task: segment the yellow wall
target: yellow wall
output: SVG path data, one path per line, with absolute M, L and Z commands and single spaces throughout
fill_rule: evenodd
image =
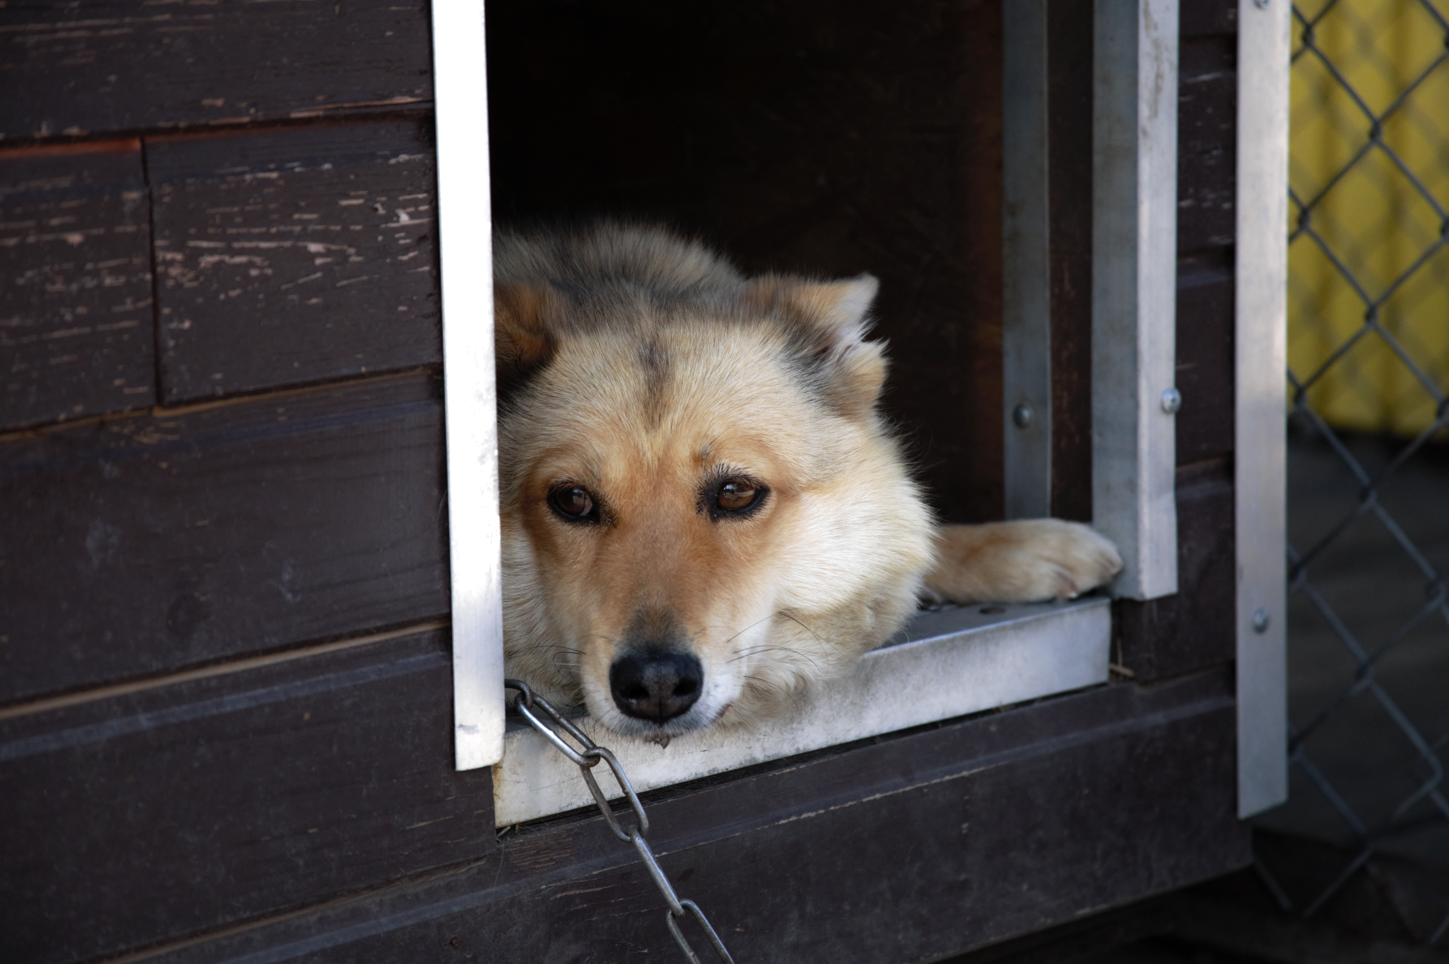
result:
M 1296 60 L 1292 70 L 1290 185 L 1302 203 L 1323 196 L 1312 208 L 1310 226 L 1372 301 L 1393 289 L 1379 309 L 1380 323 L 1442 395 L 1449 392 L 1449 225 L 1384 152 L 1374 147 L 1334 184 L 1333 179 L 1368 142 L 1371 120 L 1314 52 L 1303 50 L 1301 20 L 1294 18 Z M 1299 0 L 1295 8 L 1310 20 L 1329 7 L 1314 29 L 1315 42 L 1374 114 L 1379 117 L 1427 71 L 1427 75 L 1384 120 L 1382 138 L 1443 208 L 1449 211 L 1449 57 L 1444 26 L 1417 0 Z M 1436 420 L 1436 402 L 1382 336 L 1367 331 L 1310 387 L 1309 403 L 1332 424 L 1352 429 L 1416 435 Z M 1366 302 L 1313 237 L 1301 233 L 1289 246 L 1289 364 L 1298 380 L 1307 380 L 1364 328 Z M 1449 20 L 1449 0 L 1433 0 L 1427 5 Z M 1290 202 L 1291 229 L 1297 229 L 1300 206 Z M 1401 279 L 1427 252 L 1427 260 L 1405 279 Z

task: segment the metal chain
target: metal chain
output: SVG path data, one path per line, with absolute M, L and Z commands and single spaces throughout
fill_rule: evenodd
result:
M 519 680 L 507 679 L 504 687 L 520 692 L 511 707 L 556 748 L 578 766 L 593 797 L 611 832 L 622 841 L 634 846 L 667 904 L 666 923 L 675 940 L 692 964 L 702 964 L 678 925 L 687 910 L 704 930 L 719 959 L 729 964 L 734 962 L 717 933 L 700 908 L 692 900 L 681 900 L 672 887 L 645 838 L 650 826 L 641 803 L 622 766 L 611 751 L 596 744 L 577 727 L 567 720 L 544 698 L 534 693 L 527 684 Z M 601 760 L 608 765 L 635 818 L 634 827 L 627 829 L 622 826 L 591 771 Z M 559 730 L 580 744 L 577 750 L 563 739 Z M 534 713 L 535 709 L 548 719 L 549 724 Z

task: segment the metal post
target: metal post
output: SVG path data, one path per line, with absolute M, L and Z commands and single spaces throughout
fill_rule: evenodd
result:
M 443 331 L 455 717 L 455 761 L 459 771 L 491 765 L 502 757 L 504 722 L 497 433 L 495 404 L 490 189 L 483 0 L 441 0 L 432 4 L 434 88 L 437 146 L 439 237 Z
M 1051 515 L 1051 459 L 1052 425 L 1050 256 L 1047 61 L 1047 0 L 1015 0 L 1003 6 L 1003 273 L 1003 365 L 1005 512 L 1007 519 L 1044 517 Z
M 1236 425 L 1235 458 L 1237 586 L 1237 678 L 1239 815 L 1245 817 L 1287 799 L 1285 483 L 1286 451 L 1286 414 L 1287 166 L 1291 9 L 1289 0 L 1239 0 L 1238 63 L 1236 241 Z
M 1126 566 L 1113 587 L 1119 595 L 1145 600 L 1177 592 L 1174 415 L 1180 402 L 1173 384 L 1175 343 L 1178 6 L 1175 0 L 1097 0 L 1095 7 L 1093 194 L 1093 487 L 1094 525 L 1118 544 Z

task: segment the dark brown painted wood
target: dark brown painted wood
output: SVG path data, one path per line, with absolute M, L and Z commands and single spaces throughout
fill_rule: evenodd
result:
M 447 607 L 440 403 L 430 375 L 412 374 L 0 437 L 0 703 L 0 807 L 4 958 L 73 961 L 161 943 L 165 961 L 674 960 L 661 903 L 631 850 L 578 814 L 539 822 L 492 844 L 486 776 L 452 774 L 446 652 L 438 638 L 390 639 L 268 665 L 224 666 L 158 687 L 151 677 L 443 616 Z M 1122 684 L 751 769 L 650 795 L 653 837 L 680 892 L 701 902 L 743 960 L 930 961 L 1243 866 L 1247 840 L 1233 815 L 1231 439 L 1223 433 L 1233 294 L 1223 278 L 1231 235 L 1230 3 L 1186 3 L 1184 43 L 1179 378 L 1187 402 L 1178 431 L 1182 594 L 1144 605 L 1118 603 L 1122 661 L 1147 685 Z M 505 217 L 643 214 L 703 232 L 747 268 L 881 276 L 878 333 L 890 340 L 896 369 L 887 400 L 947 518 L 974 520 L 1000 514 L 1000 2 L 765 3 L 731 12 L 641 0 L 603 8 L 546 0 L 490 7 L 496 198 Z M 434 234 L 390 206 L 433 178 L 427 135 L 412 121 L 291 126 L 147 142 L 163 248 L 167 401 L 260 391 L 438 361 L 434 275 L 409 274 Z M 114 42 L 85 17 L 92 1 L 56 12 L 28 4 L 0 9 L 0 32 L 49 17 L 54 24 L 0 58 L 0 76 L 66 78 L 59 87 L 0 106 L 0 128 L 31 138 L 61 129 L 137 130 L 377 109 L 369 103 L 426 96 L 425 7 L 299 3 L 175 8 L 172 22 L 142 22 L 124 0 Z M 1089 518 L 1090 109 L 1087 4 L 1053 5 L 1053 262 L 1057 512 Z M 343 262 L 309 249 L 308 224 L 360 239 Z M 139 678 L 137 685 L 38 706 L 15 701 Z M 125 71 L 103 71 L 108 49 L 127 52 Z M 385 43 L 358 24 L 401 24 Z M 311 305 L 295 283 L 332 285 Z M 59 56 L 94 56 L 58 75 Z M 398 232 L 420 253 L 401 263 Z
M 434 377 L 416 374 L 187 411 L 101 420 L 0 440 L 0 599 L 0 702 L 7 702 L 431 618 L 448 610 L 441 402 Z
M 1176 420 L 1177 465 L 1181 466 L 1230 455 L 1234 444 L 1234 285 L 1231 247 L 1235 235 L 1236 5 L 1226 0 L 1196 0 L 1181 9 L 1179 128 L 1177 350 L 1176 383 L 1185 400 Z
M 1222 35 L 1235 34 L 1237 30 L 1237 0 L 1185 0 L 1181 3 L 1179 14 L 1180 34 L 1183 40 L 1187 40 L 1208 35 Z
M 412 874 L 478 859 L 496 850 L 488 771 L 457 773 L 452 768 L 451 666 L 445 633 L 437 630 L 91 700 L 0 720 L 0 784 L 4 785 L 0 894 L 6 925 L 0 929 L 0 959 L 59 963 L 83 960 L 376 886 Z
M 0 98 L 0 138 L 9 140 L 305 117 L 431 100 L 432 92 L 428 5 L 420 0 L 292 0 L 288 2 L 178 3 L 160 5 L 139 0 L 84 0 L 61 4 L 29 0 L 9 0 L 0 11 L 0 87 L 18 95 Z
M 1115 628 L 1119 638 L 1117 661 L 1133 672 L 1138 681 L 1157 680 L 1231 662 L 1235 654 L 1236 598 L 1234 520 L 1234 495 L 1231 460 L 1223 459 L 1178 469 L 1177 479 L 1179 593 L 1142 603 L 1124 599 L 1114 603 Z
M 1186 401 L 1177 419 L 1177 461 L 1181 465 L 1230 454 L 1233 444 L 1233 288 L 1230 250 L 1234 231 L 1235 5 L 1217 0 L 1185 4 L 1181 10 L 1183 43 L 1179 96 L 1179 251 L 1177 311 L 1177 384 Z M 1063 2 L 1050 7 L 1051 202 L 1053 262 L 1053 515 L 1085 521 L 1091 519 L 1091 44 L 1092 14 L 1088 5 Z
M 936 964 L 1084 964 L 1103 954 L 1111 962 L 1110 953 L 1148 937 L 1170 931 L 1173 921 L 1168 905 L 1172 897 L 1150 898 L 1122 907 L 1100 912 L 1041 931 L 1008 940 L 942 961 Z
M 875 332 L 889 341 L 894 372 L 883 399 L 886 412 L 904 429 L 924 482 L 943 515 L 957 522 L 1000 517 L 1002 510 L 1000 342 L 1001 281 L 1000 2 L 923 0 L 769 2 L 738 7 L 723 17 L 713 6 L 638 0 L 606 7 L 545 0 L 492 7 L 488 23 L 493 186 L 497 217 L 505 221 L 612 214 L 660 219 L 702 234 L 751 271 L 782 270 L 840 277 L 869 271 L 882 279 Z
M 1178 249 L 1184 252 L 1232 244 L 1235 236 L 1235 139 L 1237 82 L 1235 35 L 1200 38 L 1180 44 L 1178 159 Z
M 1115 686 L 796 760 L 646 798 L 656 850 L 680 893 L 697 901 L 721 930 L 737 960 L 900 962 L 932 960 L 1225 872 L 1248 862 L 1247 832 L 1234 817 L 1233 719 L 1230 674 L 1216 672 L 1163 687 Z M 635 855 L 595 818 L 552 820 L 504 839 L 501 853 L 468 870 L 163 954 L 158 962 L 291 960 L 348 961 L 514 960 L 544 962 L 671 960 L 678 954 L 665 928 L 663 904 Z
M 1178 466 L 1231 455 L 1235 442 L 1235 289 L 1231 249 L 1217 249 L 1179 260 L 1176 308 L 1176 384 L 1184 400 L 1176 419 L 1176 457 Z
M 149 214 L 139 141 L 128 140 L 69 147 L 0 152 L 0 355 L 0 430 L 150 406 L 155 396 L 154 343 Z
M 1123 600 L 1114 604 L 1119 661 L 1141 681 L 1159 680 L 1231 662 L 1235 646 L 1234 511 L 1231 456 L 1234 443 L 1234 284 L 1231 248 L 1235 234 L 1236 9 L 1226 0 L 1199 0 L 1182 6 L 1179 98 L 1178 265 L 1175 381 L 1184 398 L 1176 423 L 1179 593 L 1143 603 Z
M 1092 519 L 1091 357 L 1092 343 L 1092 207 L 1093 11 L 1091 5 L 1068 0 L 1056 0 L 1048 6 L 1048 81 L 1051 279 L 1052 460 L 1051 512 L 1056 517 L 1086 522 Z
M 162 390 L 166 403 L 239 393 L 441 362 L 441 340 L 436 259 L 435 163 L 429 133 L 421 121 L 380 121 L 149 140 L 147 146 L 148 169 L 154 193 Z

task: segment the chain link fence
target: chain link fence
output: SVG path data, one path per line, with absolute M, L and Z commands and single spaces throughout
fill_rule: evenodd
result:
M 1289 649 L 1291 802 L 1263 818 L 1261 826 L 1335 844 L 1339 859 L 1308 886 L 1260 850 L 1259 871 L 1287 908 L 1312 916 L 1379 860 L 1403 858 L 1449 868 L 1449 593 L 1449 222 L 1449 0 L 1302 0 L 1295 4 L 1290 169 Z M 1449 947 L 1449 913 L 1441 902 L 1409 928 L 1416 940 Z

